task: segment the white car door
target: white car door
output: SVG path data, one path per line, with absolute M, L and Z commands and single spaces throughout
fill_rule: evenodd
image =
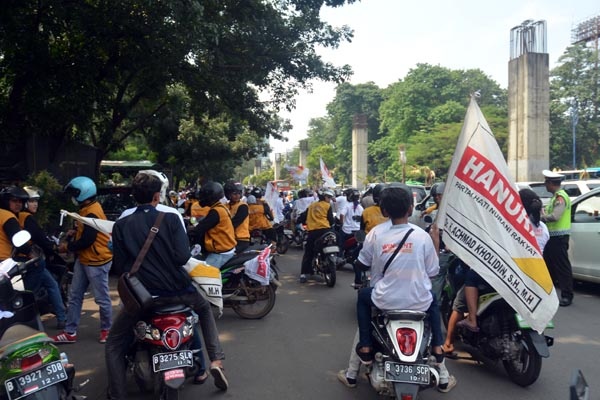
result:
M 600 261 L 598 257 L 598 250 L 600 246 L 600 191 L 596 190 L 592 196 L 583 196 L 573 203 L 571 234 L 569 248 L 569 257 L 571 261 L 573 269 L 573 273 L 576 278 L 588 281 L 600 282 Z

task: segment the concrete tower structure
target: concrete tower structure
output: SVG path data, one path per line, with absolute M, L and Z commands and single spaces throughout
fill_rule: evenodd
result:
M 508 102 L 509 114 L 508 166 L 511 173 L 516 181 L 534 181 L 543 180 L 541 171 L 549 167 L 549 56 L 546 49 L 546 22 L 528 20 L 511 30 L 511 58 L 509 62 Z
M 360 190 L 364 189 L 364 181 L 367 176 L 367 147 L 368 141 L 367 118 L 366 114 L 358 114 L 353 117 L 352 144 L 352 186 Z
M 307 165 L 308 149 L 308 142 L 307 138 L 299 141 L 299 165 L 304 167 Z

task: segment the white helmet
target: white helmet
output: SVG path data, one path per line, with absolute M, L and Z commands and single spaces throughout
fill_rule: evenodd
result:
M 159 178 L 161 182 L 160 201 L 163 204 L 166 200 L 166 191 L 169 185 L 169 182 L 167 177 L 164 173 L 156 171 L 157 170 L 142 170 L 138 172 L 141 173 L 154 176 Z
M 26 186 L 22 188 L 28 193 L 29 197 L 29 199 L 39 199 L 43 193 L 44 192 L 40 189 L 34 186 Z

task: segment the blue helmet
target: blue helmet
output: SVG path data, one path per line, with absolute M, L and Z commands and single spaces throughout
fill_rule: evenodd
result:
M 67 194 L 74 198 L 78 203 L 81 203 L 88 199 L 92 198 L 96 196 L 97 192 L 96 186 L 93 180 L 87 177 L 83 176 L 73 178 L 64 188 L 63 191 Z

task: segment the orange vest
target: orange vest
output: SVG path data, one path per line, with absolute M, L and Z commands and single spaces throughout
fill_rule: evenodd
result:
M 311 231 L 319 229 L 327 229 L 331 227 L 328 218 L 328 212 L 331 208 L 331 204 L 326 201 L 320 200 L 311 204 L 310 204 L 307 210 L 307 216 L 306 220 L 307 230 Z
M 235 229 L 235 236 L 237 240 L 248 241 L 250 240 L 249 223 L 249 216 L 247 216 L 242 223 L 239 224 Z M 237 211 L 242 204 L 245 205 L 247 204 L 241 201 L 234 204 L 228 203 L 228 207 L 232 218 L 236 215 Z
M 197 218 L 201 218 L 206 217 L 206 216 L 210 210 L 210 207 L 201 207 L 198 201 L 194 201 L 191 206 L 191 210 L 190 215 L 193 217 Z
M 206 251 L 213 253 L 220 253 L 232 250 L 237 244 L 234 229 L 228 209 L 221 203 L 218 202 L 211 206 L 211 210 L 215 210 L 219 215 L 219 223 L 215 226 L 209 229 L 205 234 L 204 243 Z
M 0 261 L 10 258 L 12 252 L 13 246 L 11 239 L 6 234 L 3 228 L 4 225 L 9 219 L 14 218 L 16 219 L 15 215 L 10 211 L 4 209 L 0 209 Z
M 368 233 L 372 228 L 381 223 L 386 221 L 388 218 L 383 216 L 379 205 L 373 205 L 368 207 L 363 211 L 362 218 L 364 222 L 365 228 L 365 233 Z
M 257 229 L 268 229 L 272 227 L 270 223 L 265 214 L 265 210 L 262 202 L 255 204 L 248 204 L 249 212 L 249 230 L 251 231 Z
M 98 232 L 95 242 L 89 247 L 79 251 L 79 259 L 82 264 L 89 266 L 98 266 L 103 265 L 112 260 L 112 253 L 108 247 L 109 236 L 103 233 Z M 94 200 L 93 202 L 81 207 L 79 211 L 80 215 L 85 217 L 94 214 L 97 218 L 105 220 L 107 219 L 100 204 Z M 75 240 L 79 240 L 83 233 L 84 227 L 83 223 L 77 223 L 77 231 L 75 236 Z

